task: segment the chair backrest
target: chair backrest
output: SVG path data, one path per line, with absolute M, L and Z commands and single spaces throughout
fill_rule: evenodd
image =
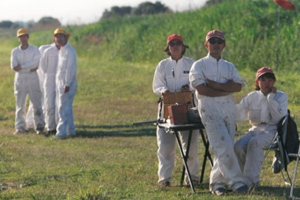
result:
M 288 154 L 291 153 L 297 153 L 299 148 L 299 139 L 298 141 L 299 135 L 297 130 L 297 126 L 295 122 L 290 116 L 290 112 L 288 109 L 288 114 L 279 121 L 277 128 L 278 134 L 278 138 L 281 145 L 283 149 L 284 153 L 283 152 L 283 157 L 285 165 L 285 168 L 287 168 L 287 164 L 291 161 L 295 159 L 294 157 L 289 157 Z

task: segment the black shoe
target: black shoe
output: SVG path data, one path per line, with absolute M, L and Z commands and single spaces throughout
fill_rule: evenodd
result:
M 226 189 L 224 188 L 220 188 L 222 187 L 218 188 L 214 191 L 213 192 L 215 195 L 220 196 L 224 196 L 228 195 L 228 193 Z
M 53 131 L 49 131 L 43 136 L 48 137 L 52 135 L 55 135 L 56 134 L 56 130 L 51 130 Z
M 245 185 L 240 187 L 234 191 L 235 194 L 242 195 L 247 194 L 248 190 L 248 189 Z
M 159 186 L 162 187 L 166 187 L 170 186 L 170 182 L 168 181 L 164 182 L 159 183 Z

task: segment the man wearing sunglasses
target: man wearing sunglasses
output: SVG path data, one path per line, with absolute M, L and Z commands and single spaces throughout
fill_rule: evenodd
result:
M 207 34 L 205 46 L 208 51 L 208 55 L 194 63 L 191 69 L 189 77 L 191 84 L 196 90 L 198 101 L 198 109 L 207 133 L 211 148 L 214 154 L 214 165 L 211 172 L 210 179 L 210 192 L 219 196 L 227 195 L 226 187 L 228 186 L 235 193 L 246 193 L 247 189 L 244 183 L 244 176 L 240 169 L 238 161 L 234 151 L 234 140 L 236 128 L 236 120 L 235 122 L 236 110 L 235 103 L 232 98 L 232 93 L 240 91 L 242 87 L 246 85 L 245 81 L 239 75 L 233 64 L 222 59 L 221 54 L 226 45 L 225 42 L 225 37 L 222 31 L 213 30 Z
M 182 36 L 173 34 L 169 36 L 167 40 L 167 45 L 164 51 L 170 57 L 161 61 L 158 65 L 155 72 L 153 83 L 153 90 L 155 94 L 163 96 L 169 96 L 171 93 L 187 91 L 195 91 L 190 87 L 189 78 L 189 72 L 194 60 L 183 56 L 188 46 L 184 45 Z M 159 149 L 157 153 L 159 164 L 158 174 L 159 178 L 158 182 L 160 186 L 169 186 L 171 183 L 175 160 L 175 153 L 176 141 L 174 135 L 166 133 L 164 129 L 157 127 L 157 141 Z M 198 182 L 199 165 L 198 156 L 198 142 L 199 132 L 194 131 L 192 135 L 187 163 L 189 167 L 192 178 L 194 184 Z M 181 131 L 180 134 L 184 151 L 187 149 L 189 131 Z M 185 179 L 186 184 L 190 184 L 187 176 Z M 163 121 L 163 112 L 158 114 L 160 116 Z

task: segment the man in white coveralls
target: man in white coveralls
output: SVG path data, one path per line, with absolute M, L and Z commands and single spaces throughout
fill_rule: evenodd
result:
M 55 135 L 56 133 L 56 118 L 55 120 L 56 114 L 55 110 L 56 90 L 56 86 L 55 82 L 58 62 L 58 56 L 59 50 L 60 48 L 58 44 L 53 43 L 50 47 L 46 49 L 42 56 L 40 63 L 41 69 L 44 75 L 43 92 L 44 90 L 44 109 L 45 121 L 47 132 L 45 136 Z
M 77 82 L 76 78 L 77 68 L 77 60 L 76 51 L 67 43 L 69 36 L 71 35 L 64 30 L 58 27 L 54 32 L 55 43 L 59 45 L 58 61 L 56 77 L 56 106 L 58 117 L 58 121 L 56 130 L 57 132 L 53 139 L 66 139 L 67 135 L 70 136 L 76 136 L 72 106 L 77 88 Z
M 42 107 L 41 102 L 41 91 L 37 71 L 39 63 L 40 57 L 40 53 L 37 47 L 28 44 L 29 35 L 27 29 L 19 29 L 17 32 L 17 36 L 19 41 L 21 45 L 11 51 L 11 68 L 15 71 L 14 90 L 15 95 L 16 99 L 16 113 L 15 126 L 16 130 L 15 135 L 24 134 L 26 129 L 25 114 L 26 102 L 27 94 L 30 100 L 33 104 L 33 111 L 34 115 L 35 129 L 37 134 L 41 134 L 44 129 L 44 124 Z
M 210 191 L 214 194 L 221 196 L 228 194 L 225 187 L 229 186 L 234 192 L 239 194 L 248 192 L 244 182 L 245 180 L 234 151 L 234 140 L 236 129 L 236 123 L 235 119 L 236 115 L 236 107 L 232 97 L 232 92 L 239 92 L 246 83 L 239 75 L 233 64 L 222 59 L 221 54 L 226 45 L 225 42 L 225 37 L 222 31 L 213 30 L 207 34 L 205 46 L 208 50 L 208 55 L 194 63 L 191 69 L 189 77 L 191 84 L 197 91 L 199 113 L 206 130 L 210 146 L 214 154 L 214 165 L 211 172 L 210 179 Z
M 44 73 L 41 68 L 41 60 L 43 56 L 45 50 L 51 46 L 52 45 L 43 45 L 39 47 L 39 49 L 41 56 L 38 71 L 37 69 L 37 73 L 39 78 L 40 87 L 42 94 L 42 100 L 41 98 L 42 107 L 43 111 L 44 119 L 46 118 L 45 115 L 45 110 L 44 95 L 44 91 L 43 87 L 44 83 L 44 77 L 45 79 Z M 26 126 L 29 130 L 34 128 L 35 127 L 33 111 L 33 105 L 31 101 L 30 102 L 30 103 L 27 114 L 26 115 Z M 46 125 L 47 127 L 47 124 Z

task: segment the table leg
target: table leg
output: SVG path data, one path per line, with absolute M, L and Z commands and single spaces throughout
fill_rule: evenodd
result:
M 194 130 L 190 130 L 189 134 L 188 139 L 187 147 L 185 155 L 185 160 L 187 163 L 189 153 L 190 145 L 192 135 L 192 131 Z M 183 165 L 182 175 L 180 184 L 183 185 L 183 182 L 185 174 L 185 166 Z
M 200 128 L 200 132 L 202 139 L 203 143 L 205 147 L 205 153 L 203 161 L 201 175 L 200 180 L 200 184 L 201 182 L 202 184 L 203 180 L 205 169 L 207 157 L 208 157 L 210 161 L 211 167 L 213 166 L 213 162 L 211 156 L 211 154 L 209 152 L 209 141 L 206 141 L 206 140 L 204 136 L 203 130 L 201 129 Z
M 195 192 L 194 186 L 193 184 L 190 173 L 187 163 L 185 159 L 185 157 L 182 147 L 178 134 L 177 130 L 176 132 L 175 130 L 174 132 L 177 142 L 181 155 L 183 162 L 187 172 L 191 188 L 194 194 Z

